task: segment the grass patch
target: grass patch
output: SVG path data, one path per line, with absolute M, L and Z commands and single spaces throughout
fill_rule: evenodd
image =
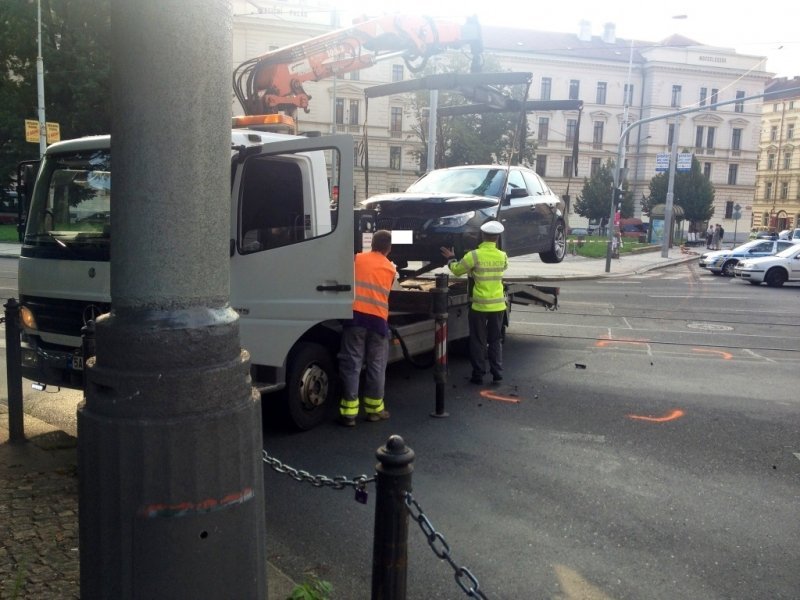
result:
M 0 242 L 19 242 L 17 227 L 15 224 L 2 224 L 0 227 Z
M 607 254 L 607 246 L 608 238 L 604 236 L 584 236 L 583 241 L 583 245 L 579 245 L 577 238 L 570 236 L 567 240 L 567 252 L 571 254 L 573 253 L 579 256 L 594 258 L 605 258 Z M 631 238 L 624 238 L 622 247 L 619 252 L 622 254 L 628 253 L 636 249 L 652 246 L 652 244 L 645 243 L 641 243 Z

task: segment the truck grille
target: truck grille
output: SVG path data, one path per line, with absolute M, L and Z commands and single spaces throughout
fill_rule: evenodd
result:
M 96 316 L 111 311 L 111 305 L 107 303 L 97 303 L 74 300 L 54 299 L 42 297 L 20 296 L 20 303 L 28 307 L 34 314 L 38 327 L 42 331 L 80 337 L 82 328 L 85 324 L 85 319 L 91 318 L 92 313 Z

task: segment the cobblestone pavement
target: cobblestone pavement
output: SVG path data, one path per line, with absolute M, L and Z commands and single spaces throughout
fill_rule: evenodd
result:
M 35 599 L 40 600 L 66 600 L 79 598 L 78 507 L 78 480 L 76 470 L 75 440 L 61 431 L 35 432 L 37 427 L 26 417 L 26 434 L 31 441 L 21 444 L 8 444 L 8 431 L 0 425 L 0 598 L 11 600 Z M 0 414 L 3 424 L 7 423 L 7 414 Z

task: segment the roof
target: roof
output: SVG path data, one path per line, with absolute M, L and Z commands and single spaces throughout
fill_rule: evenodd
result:
M 767 101 L 794 98 L 800 97 L 800 91 L 796 88 L 800 88 L 800 76 L 796 76 L 791 79 L 784 77 L 772 79 L 766 86 L 766 91 L 769 95 Z
M 483 26 L 482 31 L 484 49 L 542 54 L 565 57 L 614 61 L 628 64 L 630 60 L 631 43 L 633 42 L 633 61 L 637 63 L 645 62 L 639 50 L 662 46 L 676 47 L 699 46 L 704 45 L 683 36 L 673 35 L 659 42 L 615 38 L 608 43 L 600 36 L 592 36 L 590 40 L 581 40 L 577 34 L 539 31 L 503 27 Z

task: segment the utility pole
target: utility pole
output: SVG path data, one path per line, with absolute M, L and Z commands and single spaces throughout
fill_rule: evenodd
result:
M 267 598 L 264 496 L 260 399 L 250 384 L 248 354 L 240 348 L 238 314 L 229 306 L 230 101 L 231 9 L 229 2 L 198 0 L 189 8 L 183 0 L 112 0 L 112 79 L 111 94 L 114 165 L 114 232 L 111 257 L 112 312 L 96 322 L 96 358 L 88 361 L 85 399 L 78 409 L 79 514 L 81 598 L 127 599 Z
M 44 156 L 47 147 L 46 126 L 45 106 L 44 83 L 44 72 L 42 50 L 42 31 L 41 26 L 42 22 L 41 11 L 41 0 L 37 0 L 37 26 L 38 30 L 37 37 L 38 48 L 36 61 L 37 73 L 37 98 L 38 110 L 39 132 L 40 158 Z
M 669 173 L 664 215 L 664 235 L 662 241 L 662 249 L 661 254 L 662 258 L 667 258 L 669 254 L 669 250 L 672 240 L 672 219 L 673 213 L 674 183 L 676 170 L 679 127 L 679 122 L 677 114 L 675 120 L 670 158 Z

